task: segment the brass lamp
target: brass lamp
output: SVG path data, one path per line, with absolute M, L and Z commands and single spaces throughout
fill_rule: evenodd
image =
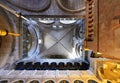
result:
M 20 34 L 8 32 L 7 30 L 0 30 L 0 36 L 5 36 L 9 35 L 16 36 L 16 37 L 20 36 Z
M 4 36 L 8 35 L 8 31 L 6 30 L 0 30 L 0 36 Z

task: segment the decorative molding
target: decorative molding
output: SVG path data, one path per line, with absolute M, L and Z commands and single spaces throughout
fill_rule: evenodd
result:
M 18 8 L 20 8 L 24 10 L 26 10 L 32 12 L 41 12 L 49 8 L 51 3 L 51 0 L 6 0 L 9 4 L 13 5 Z

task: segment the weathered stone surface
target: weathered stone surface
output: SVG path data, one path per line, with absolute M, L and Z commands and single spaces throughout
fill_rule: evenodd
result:
M 120 23 L 119 24 L 120 16 L 120 0 L 99 0 L 99 34 L 100 32 L 99 37 L 100 42 L 99 40 L 100 49 L 99 47 L 101 53 L 102 52 L 104 55 L 104 57 L 108 57 L 116 59 L 117 58 L 119 58 L 120 60 L 120 38 L 119 40 L 120 34 L 119 35 L 120 31 L 120 25 L 119 27 Z

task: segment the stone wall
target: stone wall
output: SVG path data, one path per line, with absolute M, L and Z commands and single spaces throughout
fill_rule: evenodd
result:
M 4 67 L 8 66 L 18 59 L 19 51 L 19 46 L 18 48 L 19 42 L 19 37 L 15 37 L 11 35 L 6 35 L 8 36 L 3 36 L 1 37 L 2 41 L 0 41 L 1 44 L 0 49 L 0 68 L 6 66 Z M 7 12 L 7 14 L 1 7 L 0 9 L 0 30 L 4 30 L 4 29 L 8 31 L 9 32 L 16 33 L 20 33 L 18 31 L 18 27 L 16 26 L 17 24 L 17 19 L 15 19 L 11 20 L 8 15 L 12 16 L 11 17 L 11 18 L 15 18 L 13 15 Z
M 95 83 L 101 83 L 101 82 L 94 74 L 94 73 L 89 70 L 85 71 L 73 71 L 75 70 L 71 71 L 67 70 L 68 71 L 64 70 L 60 71 L 61 70 L 56 70 L 52 71 L 48 70 L 42 71 L 33 70 L 29 71 L 23 70 L 23 71 L 7 70 L 0 70 L 0 82 L 2 83 L 6 83 L 2 81 L 6 81 L 5 80 L 9 82 L 7 83 L 15 83 L 13 82 L 17 83 L 21 81 L 24 81 L 20 83 L 83 83 L 83 82 L 86 83 L 93 83 L 91 82 L 95 81 Z M 80 82 L 75 82 L 73 81 L 78 80 L 82 82 Z M 30 82 L 32 81 L 39 81 L 37 82 Z M 66 80 L 63 82 L 60 81 L 64 80 Z M 54 82 L 50 82 L 50 80 L 52 81 Z M 67 82 L 65 82 L 65 81 L 69 81 Z
M 103 53 L 104 55 L 102 56 L 107 57 L 114 59 L 120 59 L 120 37 L 119 39 L 120 35 L 120 0 L 98 0 L 99 2 L 99 51 Z

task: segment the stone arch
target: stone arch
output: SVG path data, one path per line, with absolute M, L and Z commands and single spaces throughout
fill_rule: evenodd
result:
M 56 83 L 52 80 L 47 80 L 42 83 Z
M 9 80 L 7 79 L 2 79 L 1 81 L 0 79 L 0 83 L 9 83 Z
M 32 12 L 42 12 L 49 8 L 51 4 L 51 0 L 45 0 L 47 1 L 43 0 L 6 0 L 8 4 L 13 6 L 17 8 L 21 8 L 20 9 Z M 27 4 L 27 5 L 26 6 L 26 4 Z M 32 6 L 31 7 L 31 5 L 32 5 Z
M 74 82 L 72 83 L 85 83 L 81 80 L 74 80 Z
M 41 83 L 37 80 L 32 80 L 27 83 Z
M 58 82 L 60 83 L 71 83 L 67 80 L 62 80 L 60 81 Z
M 27 83 L 34 83 L 35 80 L 35 83 L 41 83 L 39 79 L 31 79 L 26 82 Z
M 10 83 L 25 83 L 25 81 L 21 79 L 16 79 L 18 80 L 14 80 Z
M 98 82 L 97 81 L 93 79 L 89 79 L 88 82 L 89 83 L 100 83 Z

